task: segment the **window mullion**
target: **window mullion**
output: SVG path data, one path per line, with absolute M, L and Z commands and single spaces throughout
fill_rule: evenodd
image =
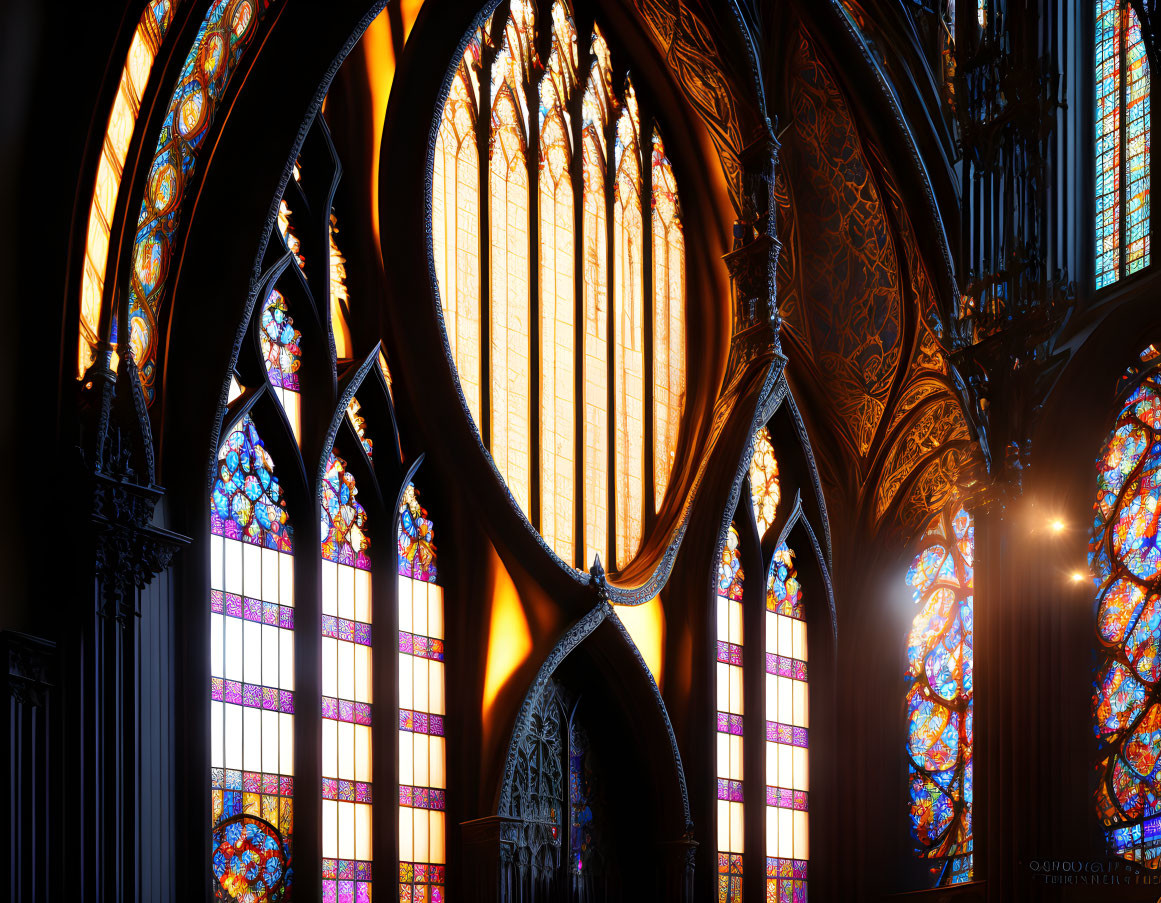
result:
M 539 173 L 540 167 L 539 88 L 530 71 L 524 87 L 528 114 L 526 126 L 527 141 L 525 159 L 527 169 L 528 199 L 528 233 L 529 360 L 530 366 L 527 378 L 529 439 L 528 464 L 529 518 L 539 531 L 543 531 L 544 521 L 542 510 L 540 471 L 541 455 L 540 367 L 541 363 L 540 278 L 540 182 Z

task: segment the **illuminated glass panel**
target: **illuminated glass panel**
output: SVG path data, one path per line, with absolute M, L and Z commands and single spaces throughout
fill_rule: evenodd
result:
M 1126 142 L 1125 257 L 1126 272 L 1131 274 L 1148 265 L 1150 258 L 1150 83 L 1148 63 L 1140 25 L 1135 11 L 1127 6 L 1125 12 L 1127 30 L 1125 54 L 1125 115 Z
M 331 326 L 335 345 L 336 357 L 341 360 L 352 358 L 350 331 L 348 319 L 349 309 L 349 295 L 346 283 L 346 261 L 337 244 L 336 239 L 338 228 L 334 212 L 330 214 L 328 281 Z
M 719 871 L 719 899 L 741 900 L 741 884 L 743 844 L 743 671 L 742 667 L 743 623 L 742 593 L 744 576 L 741 565 L 740 540 L 736 528 L 731 524 L 722 553 L 716 602 L 717 792 L 717 815 Z
M 1161 863 L 1161 734 L 1161 705 L 1155 697 L 1161 674 L 1158 638 L 1161 633 L 1161 553 L 1159 546 L 1157 512 L 1161 498 L 1161 384 L 1155 367 L 1128 397 L 1097 462 L 1097 494 L 1088 561 L 1097 590 L 1098 667 L 1092 709 L 1098 752 L 1096 807 L 1115 854 L 1154 869 Z
M 619 568 L 628 563 L 636 553 L 642 539 L 644 496 L 644 376 L 643 225 L 641 203 L 641 167 L 637 108 L 632 85 L 626 87 L 626 104 L 617 123 L 615 142 L 614 234 L 616 287 L 614 293 L 614 385 L 616 492 L 615 497 L 616 563 Z
M 685 397 L 684 233 L 672 166 L 656 133 L 641 136 L 636 96 L 628 78 L 621 97 L 613 93 L 609 50 L 597 26 L 592 33 L 588 72 L 579 72 L 578 34 L 564 2 L 552 3 L 548 39 L 537 42 L 536 5 L 527 0 L 511 3 L 501 35 L 489 24 L 469 37 L 462 60 L 457 61 L 437 133 L 433 180 L 433 255 L 448 342 L 468 406 L 513 497 L 528 514 L 532 495 L 540 501 L 533 524 L 563 560 L 586 563 L 599 555 L 614 568 L 625 567 L 641 546 L 650 490 L 659 504 L 669 486 Z M 486 185 L 487 223 L 480 223 L 480 190 Z M 478 160 L 477 148 L 487 147 L 486 159 Z M 481 273 L 481 249 L 489 272 Z
M 109 234 L 127 153 L 140 109 L 142 96 L 157 52 L 172 22 L 174 12 L 181 6 L 182 0 L 152 0 L 143 12 L 133 35 L 107 125 L 90 206 L 81 289 L 80 334 L 78 353 L 78 377 L 82 376 L 94 360 L 94 352 L 99 339 L 101 305 L 108 259 Z
M 433 250 L 445 328 L 461 386 L 470 411 L 478 423 L 481 416 L 481 366 L 479 228 L 479 160 L 475 129 L 477 107 L 475 85 L 467 62 L 461 62 L 454 77 L 437 136 L 433 183 Z
M 555 33 L 545 79 L 541 87 L 539 192 L 540 328 L 540 434 L 541 532 L 545 540 L 565 562 L 573 563 L 575 520 L 575 450 L 576 412 L 575 369 L 576 365 L 574 260 L 575 210 L 569 163 L 571 156 L 569 132 L 565 117 L 571 95 L 573 40 L 562 46 Z
M 356 483 L 343 460 L 331 454 L 321 487 L 322 613 L 322 900 L 370 903 L 372 875 L 372 598 L 366 511 L 358 501 Z
M 408 484 L 399 511 L 398 549 L 399 689 L 399 826 L 400 900 L 443 900 L 445 861 L 446 760 L 445 739 L 443 594 L 437 580 L 433 524 L 420 504 L 415 486 Z
M 200 152 L 240 60 L 252 44 L 270 4 L 268 0 L 215 0 L 208 10 L 178 78 L 167 109 L 149 171 L 134 240 L 129 295 L 130 344 L 147 398 L 152 401 L 157 349 L 156 321 L 181 218 L 185 192 L 196 175 Z
M 784 541 L 777 546 L 767 576 L 765 625 L 766 703 L 766 863 L 767 899 L 805 901 L 808 852 L 808 704 L 806 628 L 801 590 L 796 575 L 793 552 Z
M 294 322 L 282 293 L 276 288 L 272 288 L 268 294 L 260 315 L 260 341 L 270 383 L 287 416 L 296 440 L 300 440 L 300 413 L 299 372 L 301 364 L 300 332 L 294 328 Z
M 490 366 L 491 454 L 518 504 L 527 512 L 529 500 L 530 460 L 529 436 L 530 420 L 530 332 L 528 219 L 529 193 L 524 131 L 516 105 L 524 105 L 519 89 L 504 81 L 493 105 L 493 145 L 490 169 L 491 258 L 490 263 Z
M 911 824 L 917 855 L 930 860 L 933 884 L 940 886 L 970 881 L 973 873 L 972 842 L 973 766 L 973 585 L 974 529 L 971 516 L 954 502 L 932 522 L 906 578 L 919 608 L 908 639 L 909 685 L 906 700 Z
M 299 269 L 305 269 L 305 258 L 301 252 L 301 243 L 290 220 L 293 212 L 289 207 L 287 202 L 284 198 L 280 203 L 276 221 L 278 230 L 287 249 L 292 254 Z
M 605 137 L 610 99 L 607 49 L 598 31 L 592 41 L 594 59 L 583 99 L 582 165 L 583 185 L 583 282 L 584 300 L 583 367 L 583 438 L 582 459 L 583 475 L 585 562 L 591 563 L 598 554 L 607 560 L 609 471 L 608 433 L 608 243 L 605 183 L 607 160 Z
M 760 427 L 755 434 L 750 470 L 751 495 L 759 536 L 763 536 L 773 523 L 780 499 L 780 491 L 778 463 L 767 427 Z
M 358 437 L 363 448 L 369 459 L 373 454 L 373 441 L 367 435 L 365 418 L 361 415 L 361 406 L 356 398 L 352 398 L 346 410 L 347 416 Z
M 660 510 L 673 466 L 685 393 L 685 331 L 684 238 L 675 179 L 659 134 L 655 129 L 652 140 L 652 214 L 653 326 L 654 472 L 655 506 Z
M 1149 264 L 1149 225 L 1150 221 L 1149 174 L 1150 117 L 1149 72 L 1140 26 L 1134 10 L 1122 0 L 1095 0 L 1095 138 L 1096 192 L 1095 277 L 1097 289 L 1113 283 L 1121 276 L 1138 271 Z
M 248 415 L 227 435 L 218 452 L 217 472 L 211 494 L 210 579 L 210 746 L 212 823 L 247 814 L 270 822 L 282 837 L 284 861 L 290 861 L 293 832 L 294 620 L 293 535 L 273 462 Z

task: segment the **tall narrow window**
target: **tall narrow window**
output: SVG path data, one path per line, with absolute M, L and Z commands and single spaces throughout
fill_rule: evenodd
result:
M 656 349 L 653 362 L 654 436 L 654 487 L 655 505 L 659 509 L 664 497 L 673 465 L 685 392 L 685 334 L 684 238 L 675 179 L 659 133 L 655 129 L 652 138 L 652 203 L 653 343 Z
M 606 137 L 611 95 L 608 55 L 603 39 L 597 30 L 592 39 L 592 62 L 583 100 L 583 130 L 582 135 L 584 311 L 583 350 L 583 470 L 585 562 L 591 562 L 598 554 L 607 554 L 609 500 L 608 455 L 609 441 L 608 418 L 608 242 L 605 185 L 608 162 Z
M 400 900 L 435 901 L 443 899 L 445 851 L 445 774 L 443 593 L 438 584 L 433 526 L 413 484 L 407 486 L 399 511 L 398 545 L 399 679 L 399 816 Z
M 464 395 L 507 487 L 553 550 L 568 564 L 587 566 L 597 554 L 621 570 L 633 559 L 656 512 L 644 510 L 652 490 L 658 511 L 669 485 L 685 396 L 684 244 L 675 179 L 658 131 L 642 132 L 638 100 L 629 77 L 614 91 L 610 53 L 597 27 L 581 42 L 565 0 L 551 3 L 551 22 L 537 23 L 537 3 L 513 0 L 503 30 L 487 27 L 471 35 L 463 61 L 458 59 L 436 138 L 433 192 L 433 252 L 444 324 Z M 474 173 L 475 147 L 488 148 Z M 487 258 L 487 273 L 481 273 L 475 247 Z M 551 29 L 546 41 L 537 40 L 538 26 Z M 480 382 L 487 382 L 487 396 L 478 404 Z M 487 185 L 486 202 L 474 186 Z
M 301 365 L 300 331 L 296 330 L 284 296 L 277 288 L 271 288 L 262 309 L 260 321 L 260 341 L 270 383 L 287 416 L 296 439 L 300 441 L 299 370 Z
M 343 459 L 330 455 L 320 492 L 322 568 L 322 872 L 324 901 L 350 901 L 370 903 L 372 876 L 372 655 L 371 642 L 372 598 L 366 511 L 357 499 L 358 488 Z
M 906 700 L 911 824 L 917 855 L 930 860 L 934 886 L 940 886 L 970 881 L 973 873 L 972 841 L 973 685 L 973 584 L 974 530 L 971 516 L 954 501 L 931 523 L 906 578 L 919 608 L 908 639 L 909 685 Z
M 501 82 L 493 106 L 494 141 L 490 167 L 491 257 L 490 301 L 491 363 L 490 383 L 491 447 L 494 459 L 520 506 L 528 511 L 530 470 L 529 449 L 530 399 L 529 393 L 530 353 L 529 256 L 528 231 L 529 190 L 524 128 L 518 106 L 525 107 L 520 84 L 510 77 Z
M 743 798 L 743 680 L 742 657 L 743 635 L 743 578 L 739 534 L 732 524 L 729 529 L 720 564 L 716 611 L 717 658 L 716 671 L 717 717 L 717 766 L 718 900 L 741 901 L 744 841 Z
M 1158 550 L 1157 490 L 1161 460 L 1157 451 L 1161 435 L 1161 379 L 1155 365 L 1130 393 L 1097 462 L 1097 495 L 1089 559 L 1097 594 L 1098 669 L 1092 708 L 1098 751 L 1096 806 L 1108 834 L 1109 843 L 1115 854 L 1155 869 L 1161 862 L 1161 775 L 1157 766 L 1161 755 L 1161 704 L 1156 697 L 1161 678 L 1161 658 L 1157 653 L 1161 606 L 1161 555 Z
M 766 594 L 766 696 L 766 867 L 768 899 L 805 901 L 808 849 L 807 797 L 808 783 L 808 714 L 806 629 L 802 597 L 793 561 L 793 552 L 784 541 L 778 545 L 769 567 Z
M 1128 0 L 1096 0 L 1095 95 L 1096 234 L 1095 239 L 1095 284 L 1098 289 L 1147 266 L 1150 261 L 1150 101 L 1149 68 L 1139 22 Z
M 293 834 L 294 607 L 293 536 L 273 461 L 248 415 L 227 435 L 218 452 L 218 470 L 211 494 L 210 524 L 211 793 L 213 825 L 232 824 L 213 856 L 214 875 L 222 888 L 230 892 L 270 892 L 288 882 Z M 261 860 L 261 870 L 251 867 Z
M 635 555 L 642 538 L 644 496 L 644 333 L 642 196 L 639 121 L 632 84 L 626 86 L 626 104 L 617 123 L 615 138 L 615 182 L 613 212 L 616 284 L 614 294 L 614 377 L 615 455 L 618 490 L 614 502 L 616 530 L 616 566 L 624 566 Z
M 457 68 L 437 135 L 433 181 L 433 253 L 443 309 L 445 329 L 469 410 L 479 423 L 481 415 L 481 367 L 479 231 L 479 203 L 480 167 L 475 130 L 478 91 L 473 70 L 465 59 Z
M 541 531 L 544 538 L 566 562 L 574 560 L 575 506 L 575 431 L 576 427 L 575 386 L 576 350 L 575 319 L 575 211 L 570 169 L 571 151 L 570 131 L 566 119 L 575 80 L 575 34 L 559 3 L 554 8 L 554 28 L 552 45 L 540 94 L 540 165 L 539 186 L 540 208 L 540 431 Z

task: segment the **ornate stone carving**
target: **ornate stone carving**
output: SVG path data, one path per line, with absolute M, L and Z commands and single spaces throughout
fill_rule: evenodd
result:
M 144 588 L 156 574 L 166 568 L 179 548 L 188 543 L 187 537 L 150 525 L 156 506 L 165 493 L 155 482 L 155 468 L 150 423 L 137 370 L 131 355 L 123 355 L 117 375 L 99 362 L 86 375 L 82 390 L 82 416 L 88 435 L 82 455 L 92 487 L 90 518 L 94 532 L 95 567 L 100 585 L 99 614 L 125 626 L 126 619 L 135 614 L 134 590 Z

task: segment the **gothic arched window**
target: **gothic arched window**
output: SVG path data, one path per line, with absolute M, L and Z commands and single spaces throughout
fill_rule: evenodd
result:
M 673 463 L 685 393 L 684 242 L 676 183 L 658 131 L 640 111 L 631 79 L 614 89 L 610 52 L 598 27 L 582 43 L 566 4 L 513 0 L 503 24 L 491 18 L 472 34 L 452 78 L 437 136 L 433 186 L 433 252 L 445 328 L 464 399 L 513 497 L 555 552 L 568 564 L 579 565 L 598 554 L 623 568 L 640 548 L 647 520 L 661 506 Z M 547 61 L 537 54 L 539 28 L 549 28 Z
M 1099 289 L 1148 266 L 1150 259 L 1150 74 L 1141 28 L 1135 11 L 1127 0 L 1095 0 L 1095 167 L 1096 189 L 1095 287 Z
M 765 551 L 756 553 L 765 570 L 764 592 L 747 592 L 742 573 L 743 549 L 737 526 L 731 523 L 722 551 L 716 603 L 717 643 L 717 775 L 718 899 L 741 901 L 746 862 L 764 867 L 767 899 L 805 901 L 808 853 L 808 725 L 807 636 L 802 594 L 794 563 L 794 553 L 786 540 L 771 534 L 781 499 L 778 462 L 767 427 L 757 430 L 748 470 L 749 498 L 758 540 Z M 745 799 L 764 799 L 763 836 L 745 839 Z M 746 689 L 745 660 L 764 662 L 765 677 L 758 694 Z M 743 764 L 754 744 L 760 744 L 760 759 L 765 762 L 764 775 L 744 778 Z M 743 624 L 757 625 L 760 636 L 748 638 L 761 646 L 760 657 L 747 656 Z M 765 710 L 744 712 L 743 697 L 761 700 Z M 764 781 L 764 793 L 757 795 L 745 791 L 746 781 Z M 746 605 L 756 601 L 765 608 L 756 620 L 747 616 Z M 783 531 L 794 525 L 783 517 Z
M 1097 461 L 1097 491 L 1089 559 L 1097 594 L 1097 637 L 1099 658 L 1092 708 L 1098 751 L 1096 807 L 1115 854 L 1154 868 L 1161 860 L 1161 777 L 1159 773 L 1161 708 L 1155 696 L 1161 676 L 1158 636 L 1161 619 L 1161 556 L 1157 541 L 1160 462 L 1158 442 L 1161 437 L 1161 381 L 1156 367 L 1157 353 L 1151 346 L 1142 355 L 1144 375 L 1130 370 L 1130 392 Z
M 971 515 L 954 498 L 929 526 L 906 578 L 918 608 L 907 643 L 909 685 L 906 697 L 911 830 L 918 856 L 932 861 L 930 870 L 936 887 L 972 880 L 973 732 L 973 595 L 974 527 Z

